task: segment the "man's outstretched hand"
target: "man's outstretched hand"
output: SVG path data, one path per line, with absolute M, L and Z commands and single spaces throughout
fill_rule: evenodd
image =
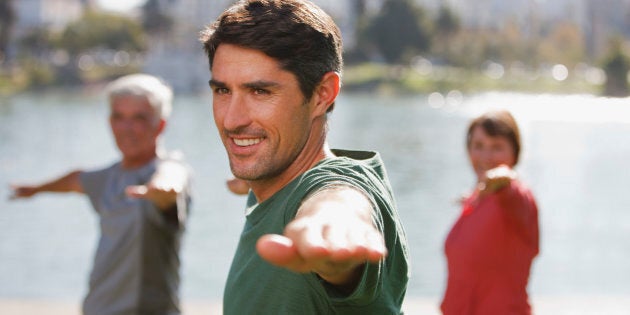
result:
M 294 220 L 286 226 L 283 235 L 268 234 L 260 238 L 257 243 L 257 250 L 260 256 L 271 264 L 299 273 L 314 272 L 327 282 L 342 287 L 354 287 L 358 281 L 365 262 L 377 262 L 387 255 L 382 234 L 375 227 L 372 221 L 372 206 L 363 194 L 350 187 L 335 187 L 319 192 L 307 199 L 300 208 Z
M 172 207 L 176 203 L 178 194 L 184 190 L 187 179 L 187 173 L 184 167 L 176 163 L 168 162 L 163 162 L 146 185 L 128 186 L 125 191 L 128 196 L 138 198 L 143 198 L 149 200 L 158 208 L 162 210 L 166 210 Z

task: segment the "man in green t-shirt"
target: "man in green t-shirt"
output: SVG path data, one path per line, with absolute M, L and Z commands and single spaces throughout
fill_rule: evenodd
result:
M 326 140 L 328 115 L 332 112 L 341 85 L 342 49 L 340 32 L 330 16 L 309 1 L 291 0 L 250 0 L 237 2 L 202 32 L 201 38 L 210 64 L 214 119 L 228 156 L 232 173 L 250 186 L 245 224 L 226 284 L 223 309 L 225 314 L 400 314 L 408 279 L 408 254 L 404 230 L 399 220 L 394 199 L 384 166 L 377 152 L 330 150 Z

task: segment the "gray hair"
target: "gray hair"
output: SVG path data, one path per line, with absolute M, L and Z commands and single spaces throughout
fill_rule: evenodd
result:
M 122 96 L 130 96 L 145 97 L 157 115 L 166 121 L 170 115 L 172 109 L 173 91 L 171 87 L 162 80 L 156 77 L 146 74 L 131 74 L 117 79 L 109 84 L 106 88 L 110 103 L 117 97 Z

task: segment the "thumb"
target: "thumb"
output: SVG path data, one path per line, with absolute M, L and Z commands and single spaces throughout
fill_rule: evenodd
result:
M 130 186 L 126 187 L 125 192 L 129 197 L 140 198 L 146 198 L 147 196 L 148 190 L 147 186 L 143 185 L 133 185 L 135 186 Z
M 268 234 L 263 236 L 257 241 L 256 248 L 259 255 L 265 260 L 273 265 L 286 268 L 298 272 L 304 272 L 308 270 L 303 270 L 304 261 L 300 256 L 292 240 L 284 236 L 275 234 Z

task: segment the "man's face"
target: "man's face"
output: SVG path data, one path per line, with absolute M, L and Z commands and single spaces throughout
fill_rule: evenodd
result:
M 272 179 L 290 169 L 299 169 L 311 131 L 312 125 L 311 103 L 305 100 L 295 75 L 281 68 L 276 60 L 259 51 L 228 44 L 221 44 L 217 50 L 213 61 L 211 86 L 213 91 L 213 111 L 215 122 L 229 157 L 231 170 L 236 177 L 251 181 Z
M 146 98 L 134 96 L 118 96 L 113 99 L 110 105 L 111 111 L 109 121 L 117 145 L 123 156 L 123 160 L 134 165 L 131 166 L 139 166 L 149 161 L 155 156 L 156 140 L 162 128 L 162 124 L 160 120 L 156 118 L 156 114 Z

